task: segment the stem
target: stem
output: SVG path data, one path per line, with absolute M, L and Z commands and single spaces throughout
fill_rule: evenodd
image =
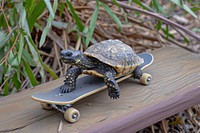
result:
M 6 16 L 3 8 L 4 2 L 3 0 L 2 3 L 2 4 L 0 8 L 6 22 L 7 27 L 8 31 L 9 34 L 11 31 L 11 27 L 9 25 L 8 20 Z
M 20 34 L 19 32 L 18 35 L 17 35 L 15 40 L 12 46 L 8 52 L 3 58 L 5 63 L 7 64 L 7 62 L 6 61 L 10 53 L 13 49 L 16 44 Z

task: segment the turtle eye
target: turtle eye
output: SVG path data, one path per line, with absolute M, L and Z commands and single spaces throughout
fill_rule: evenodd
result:
M 70 51 L 68 50 L 63 50 L 60 52 L 61 56 L 65 56 L 70 57 L 74 54 Z
M 74 54 L 73 53 L 69 52 L 68 52 L 64 54 L 67 56 L 70 57 Z

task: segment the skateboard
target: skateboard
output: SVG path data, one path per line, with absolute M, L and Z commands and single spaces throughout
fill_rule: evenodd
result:
M 36 101 L 41 103 L 41 105 L 44 109 L 49 110 L 54 108 L 58 110 L 63 113 L 64 113 L 64 117 L 68 122 L 73 123 L 77 121 L 80 117 L 80 112 L 76 109 L 72 107 L 73 104 L 81 99 L 96 93 L 103 90 L 107 88 L 105 85 L 103 78 L 88 75 L 77 79 L 76 84 L 76 89 L 73 91 L 69 93 L 60 93 L 60 86 L 50 91 L 32 95 L 32 99 Z M 153 55 L 147 52 L 144 52 L 137 55 L 144 59 L 144 63 L 139 66 L 142 70 L 151 65 L 154 59 Z M 150 84 L 152 77 L 150 74 L 146 73 L 142 73 L 142 75 L 139 80 L 140 83 L 146 85 Z M 117 83 L 118 83 L 128 78 L 134 77 L 133 76 L 133 74 L 129 74 L 129 75 L 121 77 L 116 79 Z

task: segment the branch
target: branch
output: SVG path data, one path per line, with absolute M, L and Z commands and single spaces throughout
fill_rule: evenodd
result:
M 119 1 L 116 1 L 121 7 L 132 10 L 137 11 L 142 13 L 153 17 L 159 20 L 160 20 L 164 21 L 162 22 L 169 25 L 173 27 L 175 27 L 183 31 L 189 35 L 194 38 L 198 41 L 200 42 L 200 36 L 188 29 L 168 19 L 162 16 L 157 13 L 151 12 L 135 7 Z M 111 0 L 99 0 L 101 1 L 109 3 L 113 3 L 112 2 Z

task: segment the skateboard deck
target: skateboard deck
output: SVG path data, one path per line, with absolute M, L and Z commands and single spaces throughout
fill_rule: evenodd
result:
M 46 92 L 32 95 L 32 99 L 33 99 L 39 102 L 45 102 L 51 104 L 57 104 L 61 105 L 72 104 L 81 99 L 88 96 L 98 92 L 106 88 L 103 78 L 87 75 L 87 76 L 82 77 L 77 79 L 76 88 L 75 90 L 69 93 L 60 93 L 60 86 L 49 92 Z M 153 61 L 153 56 L 149 53 L 142 53 L 137 55 L 144 59 L 144 63 L 140 65 L 140 66 L 142 70 L 146 67 L 150 65 Z M 124 77 L 117 79 L 117 82 L 120 82 L 132 76 L 131 75 L 131 74 Z
M 37 101 L 41 103 L 44 103 L 56 106 L 55 108 L 59 110 L 58 107 L 59 105 L 59 108 L 63 106 L 70 106 L 81 99 L 98 92 L 103 90 L 107 88 L 104 82 L 103 78 L 87 75 L 77 79 L 76 84 L 76 89 L 73 91 L 69 93 L 60 93 L 60 86 L 59 86 L 51 91 L 35 94 L 32 95 L 32 99 Z M 144 59 L 144 63 L 140 65 L 140 67 L 142 70 L 152 64 L 153 60 L 154 60 L 153 55 L 147 52 L 144 52 L 137 55 Z M 124 80 L 133 76 L 134 75 L 130 74 L 129 75 L 116 79 L 116 80 L 118 83 Z M 68 109 L 62 109 L 59 111 L 64 112 Z M 43 107 L 45 108 L 44 105 Z

